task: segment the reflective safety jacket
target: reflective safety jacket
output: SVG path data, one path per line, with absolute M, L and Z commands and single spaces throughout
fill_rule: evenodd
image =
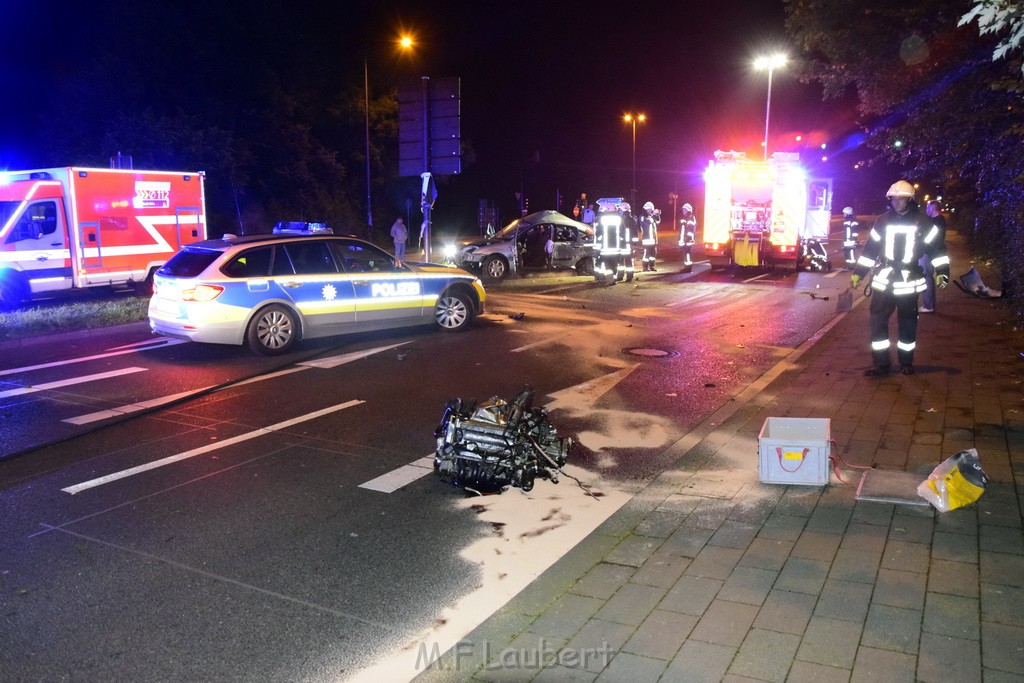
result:
M 856 247 L 858 235 L 859 222 L 852 218 L 843 222 L 845 236 L 843 246 L 845 248 L 849 248 Z
M 638 241 L 639 231 L 636 221 L 630 212 L 625 212 L 622 218 L 622 226 L 620 248 L 620 255 L 632 257 L 634 243 Z
M 603 212 L 598 214 L 595 224 L 595 244 L 598 251 L 602 256 L 617 256 L 623 253 L 622 248 L 630 248 L 628 239 L 624 240 L 623 216 L 614 212 Z
M 878 218 L 854 267 L 854 273 L 862 277 L 869 271 L 873 272 L 871 287 L 878 291 L 891 291 L 895 296 L 911 295 L 915 296 L 926 289 L 926 282 L 923 270 L 919 263 L 921 256 L 927 254 L 930 258 L 936 273 L 948 276 L 950 268 L 941 232 L 930 218 L 913 208 L 902 216 L 890 210 Z
M 657 231 L 658 225 L 661 221 L 661 215 L 658 213 L 653 215 L 649 214 L 645 215 L 641 218 L 641 244 L 645 246 L 652 246 L 657 244 L 658 240 Z
M 695 242 L 696 220 L 695 215 L 691 213 L 688 217 L 686 216 L 682 217 L 680 221 L 680 231 L 679 246 L 692 246 Z

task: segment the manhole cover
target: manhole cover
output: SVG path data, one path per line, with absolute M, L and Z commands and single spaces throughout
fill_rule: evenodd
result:
M 678 351 L 669 350 L 645 347 L 640 347 L 638 348 L 627 348 L 623 350 L 626 354 L 650 358 L 666 358 L 675 357 L 679 355 Z

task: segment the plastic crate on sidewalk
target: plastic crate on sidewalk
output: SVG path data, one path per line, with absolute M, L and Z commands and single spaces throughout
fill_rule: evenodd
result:
M 829 418 L 797 418 L 767 417 L 758 436 L 759 456 L 759 480 L 765 483 L 811 485 L 819 486 L 829 484 L 829 461 L 831 441 Z

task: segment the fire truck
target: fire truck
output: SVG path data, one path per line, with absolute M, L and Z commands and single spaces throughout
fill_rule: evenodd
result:
M 143 292 L 151 285 L 153 273 L 185 244 L 205 239 L 207 227 L 203 172 L 176 172 L 66 167 L 0 173 L 0 309 L 12 310 L 39 294 L 99 286 L 134 287 Z
M 705 172 L 706 191 L 703 244 L 712 267 L 787 267 L 799 271 L 805 247 L 811 239 L 823 245 L 828 241 L 832 192 L 830 179 L 809 179 L 797 153 L 776 152 L 767 161 L 752 161 L 742 152 L 717 151 Z

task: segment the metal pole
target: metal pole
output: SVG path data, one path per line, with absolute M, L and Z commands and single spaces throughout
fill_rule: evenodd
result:
M 637 121 L 636 117 L 633 117 L 632 122 L 632 161 L 633 173 L 631 193 L 631 209 L 635 211 L 636 196 L 636 125 Z
M 430 172 L 430 88 L 429 77 L 421 77 L 423 135 L 422 140 L 423 169 L 425 173 Z M 424 262 L 430 262 L 431 258 L 430 242 L 431 238 L 431 207 L 426 204 L 423 208 L 424 217 L 423 236 Z
M 368 60 L 364 54 L 364 103 L 365 125 L 365 145 L 366 167 L 366 182 L 367 237 L 372 239 L 373 233 L 373 227 L 371 195 L 370 133 L 369 120 L 369 93 L 368 70 Z
M 771 94 L 773 69 L 769 66 L 768 71 L 768 85 L 766 111 L 765 124 L 764 147 L 764 160 L 768 160 L 768 138 L 769 124 L 770 110 Z

